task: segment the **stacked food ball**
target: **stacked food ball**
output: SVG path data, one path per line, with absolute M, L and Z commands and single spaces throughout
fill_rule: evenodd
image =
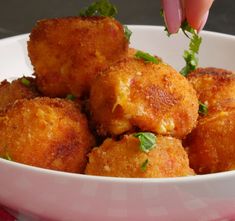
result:
M 199 119 L 197 126 L 187 138 L 185 144 L 188 148 L 190 163 L 197 173 L 211 173 L 231 170 L 235 169 L 235 73 L 226 70 L 214 68 L 199 68 L 188 76 L 189 81 L 191 82 L 197 92 L 200 101 L 207 105 L 209 113 Z
M 4 81 L 0 86 L 0 146 L 0 156 L 7 159 L 26 164 L 56 170 L 102 176 L 129 177 L 172 177 L 193 175 L 194 171 L 190 168 L 188 156 L 180 140 L 185 139 L 189 152 L 192 166 L 198 172 L 206 171 L 213 172 L 217 170 L 217 164 L 213 165 L 214 170 L 202 169 L 200 160 L 200 147 L 197 143 L 200 136 L 201 128 L 205 125 L 210 128 L 211 122 L 216 121 L 219 134 L 221 121 L 225 126 L 229 120 L 235 118 L 231 103 L 233 86 L 223 95 L 218 95 L 218 99 L 222 97 L 218 106 L 214 104 L 218 101 L 213 99 L 214 110 L 220 109 L 226 106 L 226 112 L 220 112 L 210 113 L 210 118 L 201 118 L 196 129 L 199 105 L 198 97 L 192 83 L 196 90 L 201 92 L 201 87 L 207 91 L 204 85 L 200 86 L 193 76 L 189 77 L 189 81 L 170 66 L 159 59 L 143 52 L 128 48 L 128 38 L 122 25 L 112 17 L 72 17 L 68 18 L 51 19 L 39 21 L 31 33 L 28 45 L 29 56 L 34 67 L 36 78 L 22 78 L 10 83 Z M 231 123 L 230 131 L 226 131 L 226 136 L 234 136 L 234 123 Z M 229 140 L 225 145 L 230 145 L 227 154 L 233 153 L 233 144 Z M 200 95 L 201 102 L 213 103 L 209 98 L 203 99 L 204 95 Z M 232 163 L 223 167 L 224 170 L 232 169 Z M 203 156 L 207 162 L 209 157 Z
M 90 99 L 90 105 L 91 117 L 96 127 L 98 134 L 105 136 L 112 136 L 117 138 L 108 139 L 99 147 L 94 149 L 89 156 L 91 157 L 86 170 L 87 174 L 124 177 L 161 177 L 184 176 L 193 174 L 193 171 L 189 168 L 187 155 L 182 146 L 181 142 L 178 138 L 183 138 L 195 127 L 198 115 L 198 102 L 196 94 L 191 85 L 188 81 L 170 66 L 161 62 L 157 63 L 149 62 L 134 57 L 124 59 L 108 69 L 97 77 L 91 88 Z M 150 139 L 146 132 L 151 132 L 154 136 L 155 141 L 151 150 L 144 151 L 141 147 L 141 139 Z M 146 161 L 144 172 L 142 167 Z M 138 131 L 139 136 L 135 136 Z

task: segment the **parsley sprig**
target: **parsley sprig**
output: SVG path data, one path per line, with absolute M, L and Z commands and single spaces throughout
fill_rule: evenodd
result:
M 26 86 L 29 87 L 31 83 L 27 78 L 23 77 L 22 79 L 21 77 L 21 83 Z
M 144 173 L 147 169 L 147 166 L 149 162 L 149 161 L 147 158 L 141 165 L 141 169 Z
M 208 107 L 204 102 L 203 104 L 200 100 L 199 103 L 199 108 L 198 112 L 200 115 L 204 115 L 204 116 L 208 114 Z
M 79 14 L 80 16 L 85 17 L 97 16 L 112 17 L 116 17 L 118 11 L 116 6 L 109 2 L 109 0 L 100 0 L 93 2 L 91 5 L 86 8 L 82 9 L 81 10 Z M 125 38 L 126 38 L 128 42 L 130 42 L 130 38 L 132 34 L 131 30 L 125 25 L 123 25 Z
M 12 161 L 12 159 L 9 153 L 7 152 L 6 151 L 4 158 L 5 159 L 9 161 Z
M 196 34 L 196 31 L 190 26 L 186 20 L 181 24 L 181 29 L 186 36 L 186 37 L 190 38 L 190 35 L 187 33 Z
M 132 36 L 132 32 L 126 25 L 122 26 L 124 27 L 124 32 L 125 38 L 126 38 L 128 42 L 130 42 L 131 34 Z
M 100 0 L 96 1 L 86 8 L 85 8 L 81 10 L 79 15 L 82 16 L 88 17 L 91 16 L 101 16 L 114 17 L 116 16 L 118 11 L 117 10 L 116 6 L 115 6 L 108 1 L 110 0 Z
M 190 39 L 189 49 L 184 51 L 183 57 L 186 63 L 185 67 L 181 69 L 180 73 L 184 76 L 186 76 L 192 71 L 196 69 L 198 65 L 198 56 L 199 50 L 202 40 L 202 39 L 194 29 L 190 26 L 186 20 L 181 24 L 181 29 L 186 36 Z M 170 36 L 172 34 L 168 32 L 167 26 L 165 26 L 165 31 L 166 31 L 168 36 Z M 163 18 L 164 16 L 164 12 L 162 8 L 160 11 L 160 14 Z
M 151 55 L 148 53 L 146 53 L 142 51 L 137 51 L 135 55 L 135 57 L 139 59 L 143 59 L 146 63 L 150 63 L 148 62 L 158 64 L 159 62 L 159 60 L 155 57 Z
M 13 161 L 12 158 L 9 153 L 6 146 L 3 147 L 4 152 L 3 156 L 0 156 L 0 158 L 2 158 L 9 161 Z
M 153 133 L 147 132 L 138 132 L 140 133 L 133 134 L 133 136 L 139 139 L 140 143 L 140 150 L 146 153 L 148 153 L 148 152 L 156 147 L 157 138 L 156 137 Z
M 180 72 L 183 76 L 187 76 L 188 74 L 189 73 L 197 68 L 198 64 L 198 55 L 202 39 L 193 28 L 192 29 L 186 21 L 182 24 L 181 28 L 185 35 L 190 39 L 189 50 L 185 50 L 184 53 L 183 57 L 186 63 L 185 67 L 183 68 L 182 69 Z M 191 37 L 190 35 L 191 33 Z
M 71 100 L 72 101 L 76 100 L 76 96 L 75 96 L 72 94 L 68 94 L 66 97 L 67 100 Z

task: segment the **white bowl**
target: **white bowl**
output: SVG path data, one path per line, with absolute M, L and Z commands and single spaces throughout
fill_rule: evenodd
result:
M 187 221 L 235 220 L 235 171 L 200 176 L 176 178 L 146 179 L 117 178 L 101 177 L 73 174 L 42 169 L 0 159 L 0 203 L 23 214 L 30 216 L 32 221 L 36 217 L 40 217 L 44 220 L 49 219 L 53 220 L 90 221 L 133 221 Z M 163 31 L 163 27 L 143 26 L 129 26 L 133 32 L 132 41 L 132 46 L 160 56 L 167 62 L 178 69 L 185 65 L 182 56 L 184 48 L 188 48 L 188 40 L 181 34 L 174 37 L 168 38 Z M 14 78 L 23 74 L 29 75 L 33 72 L 27 56 L 26 43 L 28 36 L 22 35 L 6 39 L 0 40 L 0 80 Z M 235 70 L 235 37 L 218 33 L 202 32 L 203 42 L 200 53 L 200 66 L 213 66 Z

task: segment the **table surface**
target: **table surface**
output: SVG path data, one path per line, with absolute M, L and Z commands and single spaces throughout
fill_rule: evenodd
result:
M 0 0 L 0 7 L 1 11 L 0 16 L 0 38 L 3 38 L 20 34 L 30 32 L 36 21 L 40 19 L 47 18 L 67 16 L 76 16 L 81 8 L 91 3 L 93 0 L 39 0 Z M 159 14 L 160 6 L 160 0 L 149 0 L 145 1 L 137 0 L 111 0 L 117 7 L 119 9 L 118 20 L 125 24 L 159 25 L 163 25 L 163 21 Z M 207 30 L 225 33 L 235 35 L 235 4 L 234 0 L 215 0 L 214 4 L 210 12 L 210 15 L 205 29 Z

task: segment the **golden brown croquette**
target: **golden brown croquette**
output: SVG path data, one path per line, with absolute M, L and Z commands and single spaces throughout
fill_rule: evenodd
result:
M 235 109 L 227 111 L 218 111 L 211 114 L 205 117 L 200 119 L 197 126 L 193 131 L 187 138 L 185 144 L 188 148 L 188 152 L 191 166 L 196 172 L 201 174 L 219 172 L 224 171 L 231 170 L 235 169 Z
M 31 33 L 28 47 L 29 56 L 34 67 L 38 86 L 40 90 L 44 95 L 54 97 L 58 96 L 63 97 L 70 94 L 80 97 L 88 93 L 91 85 L 96 75 L 117 61 L 125 57 L 128 52 L 128 42 L 125 37 L 123 27 L 116 19 L 109 17 L 70 17 L 66 18 L 50 19 L 38 21 Z
M 118 135 L 129 131 L 133 131 L 137 128 L 141 131 L 149 131 L 163 135 L 171 135 L 180 138 L 185 136 L 195 127 L 198 115 L 198 100 L 195 91 L 189 82 L 169 65 L 162 63 L 157 64 L 151 63 L 147 63 L 140 59 L 132 58 L 128 58 L 111 67 L 108 71 L 104 72 L 97 77 L 92 86 L 90 100 L 91 115 L 97 127 L 98 133 L 101 135 L 111 134 L 112 135 Z
M 199 101 L 208 105 L 208 109 L 209 113 L 216 111 L 220 111 L 228 109 L 235 107 L 235 73 L 227 70 L 209 67 L 210 68 L 199 68 L 192 72 L 188 75 L 188 79 L 195 89 L 197 93 Z
M 9 105 L 10 105 L 19 99 L 28 99 L 33 98 L 39 96 L 39 94 L 37 91 L 34 79 L 29 77 L 24 77 L 20 78 L 11 82 L 9 82 L 6 80 L 2 81 L 0 84 L 0 111 L 4 111 L 7 107 Z
M 82 115 L 73 102 L 60 99 L 39 98 L 28 100 L 25 99 L 16 101 L 13 105 L 9 107 L 4 116 L 0 118 L 0 156 L 4 157 L 8 156 L 14 161 L 34 166 L 55 170 L 82 173 L 84 170 L 87 160 L 87 154 L 94 143 L 93 137 L 88 128 L 87 122 L 86 118 Z
M 86 168 L 85 173 L 91 175 L 106 176 L 115 177 L 146 178 L 173 177 L 193 175 L 194 174 L 193 170 L 189 167 L 189 163 L 187 154 L 181 144 L 180 140 L 170 137 L 157 136 L 157 140 L 155 148 L 149 151 L 148 153 L 141 151 L 140 147 L 140 143 L 138 139 L 132 135 L 125 135 L 120 141 L 116 141 L 109 138 L 105 140 L 101 146 L 93 149 L 89 156 L 89 161 Z

